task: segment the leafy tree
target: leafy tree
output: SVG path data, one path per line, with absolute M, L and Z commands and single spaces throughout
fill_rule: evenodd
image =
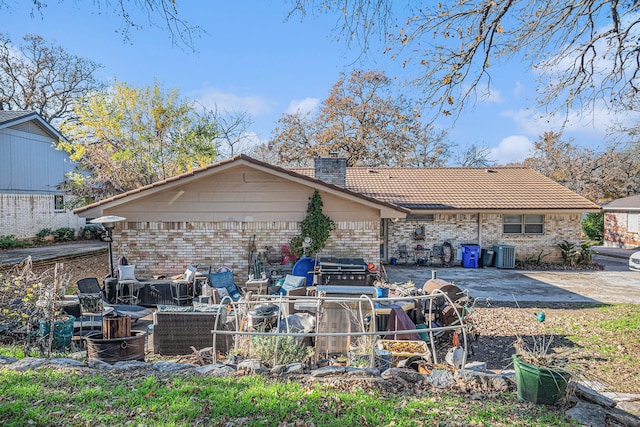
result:
M 306 253 L 309 254 L 315 254 L 323 249 L 330 235 L 331 231 L 335 229 L 336 225 L 334 221 L 323 213 L 323 202 L 317 189 L 309 199 L 306 216 L 300 224 L 300 234 L 292 239 L 290 243 L 291 251 L 297 253 L 304 253 L 303 245 L 305 238 L 309 237 L 311 241 Z
M 117 0 L 93 0 L 90 4 L 96 14 L 107 13 L 114 14 L 121 19 L 121 24 L 119 29 L 124 41 L 130 41 L 130 30 L 146 30 L 145 24 L 164 29 L 169 33 L 173 45 L 183 45 L 192 48 L 194 39 L 202 33 L 202 29 L 189 23 L 179 15 L 178 0 L 141 0 L 137 1 Z M 64 3 L 64 0 L 51 1 L 45 0 L 30 0 L 31 8 L 29 12 L 32 17 L 39 15 L 44 18 L 47 8 L 53 8 L 57 4 Z M 18 12 L 18 6 L 14 1 L 0 0 L 0 11 L 5 10 L 10 15 Z M 73 4 L 78 2 L 73 0 Z
M 294 0 L 291 12 L 304 15 L 312 11 L 337 14 L 338 22 L 335 27 L 348 43 L 358 42 L 363 51 L 369 50 L 372 37 L 379 37 L 386 43 L 385 52 L 399 59 L 407 69 L 413 66 L 416 71 L 415 82 L 423 89 L 425 99 L 429 100 L 445 115 L 453 114 L 480 92 L 490 91 L 492 67 L 504 61 L 515 60 L 529 64 L 540 73 L 540 104 L 553 105 L 560 99 L 568 106 L 583 106 L 601 99 L 608 105 L 625 109 L 635 109 L 640 75 L 640 51 L 637 47 L 637 29 L 640 19 L 638 2 L 627 0 L 549 0 L 543 1 L 521 0 L 456 0 L 437 2 L 412 2 L 402 9 L 402 17 L 395 16 L 391 0 L 341 2 L 337 0 L 321 0 L 313 2 Z
M 199 114 L 193 102 L 182 99 L 177 89 L 165 90 L 159 83 L 139 89 L 116 80 L 109 90 L 93 93 L 75 107 L 79 119 L 77 123 L 67 123 L 62 126 L 62 130 L 71 142 L 60 142 L 59 147 L 70 153 L 72 159 L 80 163 L 80 170 L 69 176 L 66 185 L 71 192 L 88 200 L 101 198 L 138 188 L 211 163 L 216 157 L 216 147 L 213 141 L 217 136 L 216 124 L 206 115 Z
M 600 212 L 598 213 L 591 213 L 587 214 L 582 224 L 582 228 L 586 236 L 591 240 L 600 242 L 603 240 L 604 230 L 604 213 Z
M 449 149 L 444 140 L 444 133 L 437 133 L 420 121 L 420 114 L 411 101 L 400 95 L 394 95 L 391 80 L 381 72 L 356 70 L 349 76 L 342 75 L 332 88 L 328 98 L 323 101 L 320 109 L 316 114 L 306 113 L 285 114 L 279 121 L 268 147 L 277 152 L 280 162 L 289 165 L 306 165 L 312 158 L 326 156 L 333 151 L 345 157 L 349 166 L 407 166 L 411 165 L 430 166 L 443 164 Z
M 71 54 L 58 44 L 47 42 L 39 35 L 24 35 L 22 44 L 14 45 L 8 37 L 0 34 L 0 110 L 17 110 L 36 111 L 47 121 L 52 122 L 74 118 L 73 106 L 76 101 L 89 93 L 102 87 L 94 75 L 101 65 L 88 59 Z

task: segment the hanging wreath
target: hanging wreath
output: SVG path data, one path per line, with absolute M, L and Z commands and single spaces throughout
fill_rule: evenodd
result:
M 425 233 L 424 226 L 419 226 L 415 229 L 414 234 L 414 239 L 417 240 L 425 240 Z

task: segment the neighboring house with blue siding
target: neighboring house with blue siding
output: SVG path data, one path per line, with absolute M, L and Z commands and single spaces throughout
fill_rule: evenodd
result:
M 67 153 L 56 150 L 55 145 L 63 136 L 36 112 L 14 111 L 0 111 L 0 235 L 13 235 L 17 238 L 26 238 L 35 236 L 41 229 L 48 228 L 53 230 L 63 227 L 70 227 L 77 230 L 85 225 L 85 220 L 64 207 L 67 196 L 57 187 L 65 178 L 66 173 L 74 169 L 74 164 L 70 161 Z

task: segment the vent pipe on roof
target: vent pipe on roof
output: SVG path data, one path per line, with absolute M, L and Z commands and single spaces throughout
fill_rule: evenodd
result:
M 325 182 L 344 187 L 346 184 L 346 158 L 332 157 L 337 155 L 337 153 L 331 153 L 331 157 L 325 158 L 318 158 L 314 159 L 314 177 Z

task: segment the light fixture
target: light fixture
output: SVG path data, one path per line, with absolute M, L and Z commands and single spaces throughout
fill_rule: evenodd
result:
M 118 216 L 110 215 L 112 216 L 104 216 L 88 221 L 93 224 L 99 224 L 103 227 L 103 232 L 100 236 L 101 240 L 108 243 L 109 263 L 110 273 L 110 277 L 115 277 L 113 266 L 113 262 L 112 247 L 113 238 L 112 233 L 116 223 L 126 220 L 126 218 Z

